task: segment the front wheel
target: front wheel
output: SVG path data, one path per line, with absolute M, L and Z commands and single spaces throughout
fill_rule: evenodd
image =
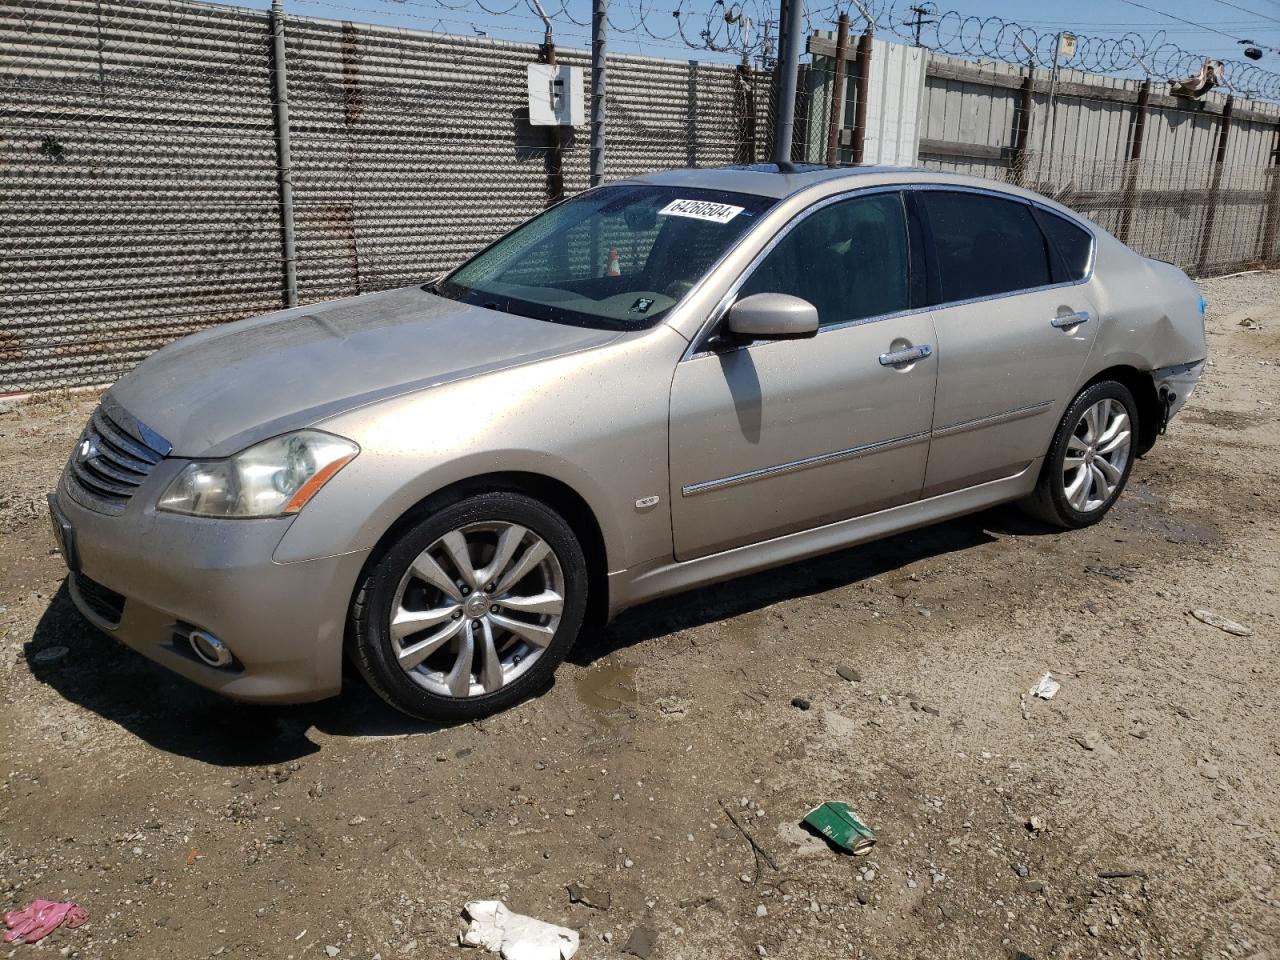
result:
M 1129 388 L 1116 381 L 1101 381 L 1085 388 L 1071 404 L 1057 428 L 1035 490 L 1021 505 L 1028 513 L 1050 524 L 1069 529 L 1082 528 L 1102 519 L 1123 490 L 1132 468 L 1138 425 L 1137 407 Z
M 587 573 L 583 551 L 566 522 L 546 505 L 521 493 L 503 491 L 477 495 L 445 507 L 403 532 L 366 571 L 351 608 L 350 655 L 372 688 L 391 705 L 418 718 L 454 722 L 480 718 L 511 706 L 545 685 L 576 639 L 586 609 Z

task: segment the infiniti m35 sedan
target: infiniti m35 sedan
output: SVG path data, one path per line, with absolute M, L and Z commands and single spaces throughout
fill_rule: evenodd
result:
M 583 629 L 643 600 L 856 544 L 1011 500 L 1062 529 L 1097 523 L 1121 494 L 1136 458 L 1149 449 L 1194 388 L 1206 358 L 1201 292 L 1177 267 L 1145 258 L 1059 204 L 1012 185 L 916 169 L 770 166 L 665 172 L 596 188 L 542 212 L 437 281 L 233 322 L 181 340 L 154 354 L 107 391 L 49 500 L 74 602 L 90 622 L 173 671 L 233 698 L 278 702 L 325 698 L 340 690 L 345 655 L 390 704 L 419 717 L 453 721 L 494 712 L 542 689 Z

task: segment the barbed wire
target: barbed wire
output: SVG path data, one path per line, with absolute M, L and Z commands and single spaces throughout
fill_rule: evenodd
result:
M 833 22 L 843 13 L 848 13 L 853 24 L 874 29 L 936 52 L 966 58 L 1045 68 L 1053 64 L 1060 31 L 1074 35 L 1074 51 L 1058 60 L 1059 67 L 1095 74 L 1142 76 L 1166 82 L 1183 78 L 1200 71 L 1206 57 L 1172 41 L 1163 29 L 1147 35 L 1133 31 L 1117 36 L 1095 36 L 1071 30 L 1068 22 L 1057 30 L 1037 29 L 1003 17 L 970 15 L 913 0 L 873 0 L 869 6 L 848 0 L 838 0 L 810 15 Z M 1280 74 L 1243 61 L 1221 60 L 1225 86 L 1232 92 L 1255 99 L 1280 100 Z
M 1060 67 L 1104 75 L 1145 76 L 1157 82 L 1170 82 L 1198 73 L 1207 58 L 1173 41 L 1164 29 L 1148 34 L 1132 31 L 1116 36 L 1097 36 L 1069 29 L 1069 22 L 1059 30 L 1034 27 L 1004 17 L 967 14 L 914 0 L 835 0 L 806 9 L 806 33 L 835 24 L 841 14 L 848 14 L 855 28 L 873 27 L 878 33 L 940 53 L 966 58 L 1045 68 L 1052 66 L 1059 32 L 1069 32 L 1075 37 L 1074 50 L 1058 60 Z M 655 0 L 612 0 L 606 13 L 610 33 L 696 50 L 738 55 L 767 66 L 773 54 L 777 12 L 773 0 Z M 1220 60 L 1224 87 L 1239 95 L 1262 100 L 1280 100 L 1280 73 L 1240 60 Z M 473 12 L 500 19 L 528 9 L 528 0 L 381 0 L 391 8 L 415 4 L 454 13 Z M 585 31 L 591 21 L 574 13 L 575 0 L 544 0 L 543 6 L 551 20 Z

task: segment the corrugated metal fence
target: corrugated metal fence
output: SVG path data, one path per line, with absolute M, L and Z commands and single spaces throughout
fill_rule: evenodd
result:
M 159 345 L 185 333 L 283 305 L 284 288 L 269 16 L 261 12 L 161 0 L 28 0 L 0 7 L 0 219 L 4 224 L 0 263 L 0 394 L 112 381 Z M 299 300 L 307 302 L 410 283 L 445 269 L 545 206 L 548 196 L 547 131 L 527 124 L 526 66 L 539 58 L 534 46 L 289 16 L 286 37 Z M 609 61 L 608 174 L 612 178 L 664 167 L 723 164 L 764 154 L 746 140 L 747 110 L 763 110 L 765 82 L 725 65 L 615 55 Z M 562 152 L 565 193 L 587 186 L 585 129 Z M 586 66 L 585 51 L 560 50 L 559 62 Z
M 1280 107 L 1211 93 L 1201 101 L 1168 96 L 1163 83 L 1151 83 L 1144 94 L 1141 82 L 1062 70 L 1055 81 L 1050 72 L 996 63 L 981 64 L 929 52 L 921 66 L 924 81 L 918 105 L 898 105 L 917 112 L 918 157 L 922 166 L 1016 182 L 1058 199 L 1091 218 L 1146 255 L 1175 262 L 1196 277 L 1279 261 L 1280 253 L 1280 181 L 1275 164 L 1280 143 Z M 815 119 L 828 116 L 835 46 L 831 34 L 818 34 L 812 39 Z M 868 95 L 873 116 L 881 102 L 892 104 L 900 91 L 875 84 L 875 73 Z M 846 78 L 844 123 L 851 123 L 857 86 Z M 808 159 L 824 159 L 813 146 L 827 141 L 810 133 Z M 867 129 L 868 159 L 874 158 L 875 129 Z M 857 60 L 851 43 L 848 58 Z

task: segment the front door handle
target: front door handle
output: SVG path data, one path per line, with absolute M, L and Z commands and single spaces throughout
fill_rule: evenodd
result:
M 919 345 L 879 355 L 879 363 L 884 366 L 895 366 L 914 362 L 931 356 L 933 349 L 930 344 Z
M 1090 320 L 1090 314 L 1086 311 L 1078 311 L 1067 315 L 1056 316 L 1050 320 L 1050 325 L 1055 328 L 1061 329 L 1073 327 L 1086 323 Z

